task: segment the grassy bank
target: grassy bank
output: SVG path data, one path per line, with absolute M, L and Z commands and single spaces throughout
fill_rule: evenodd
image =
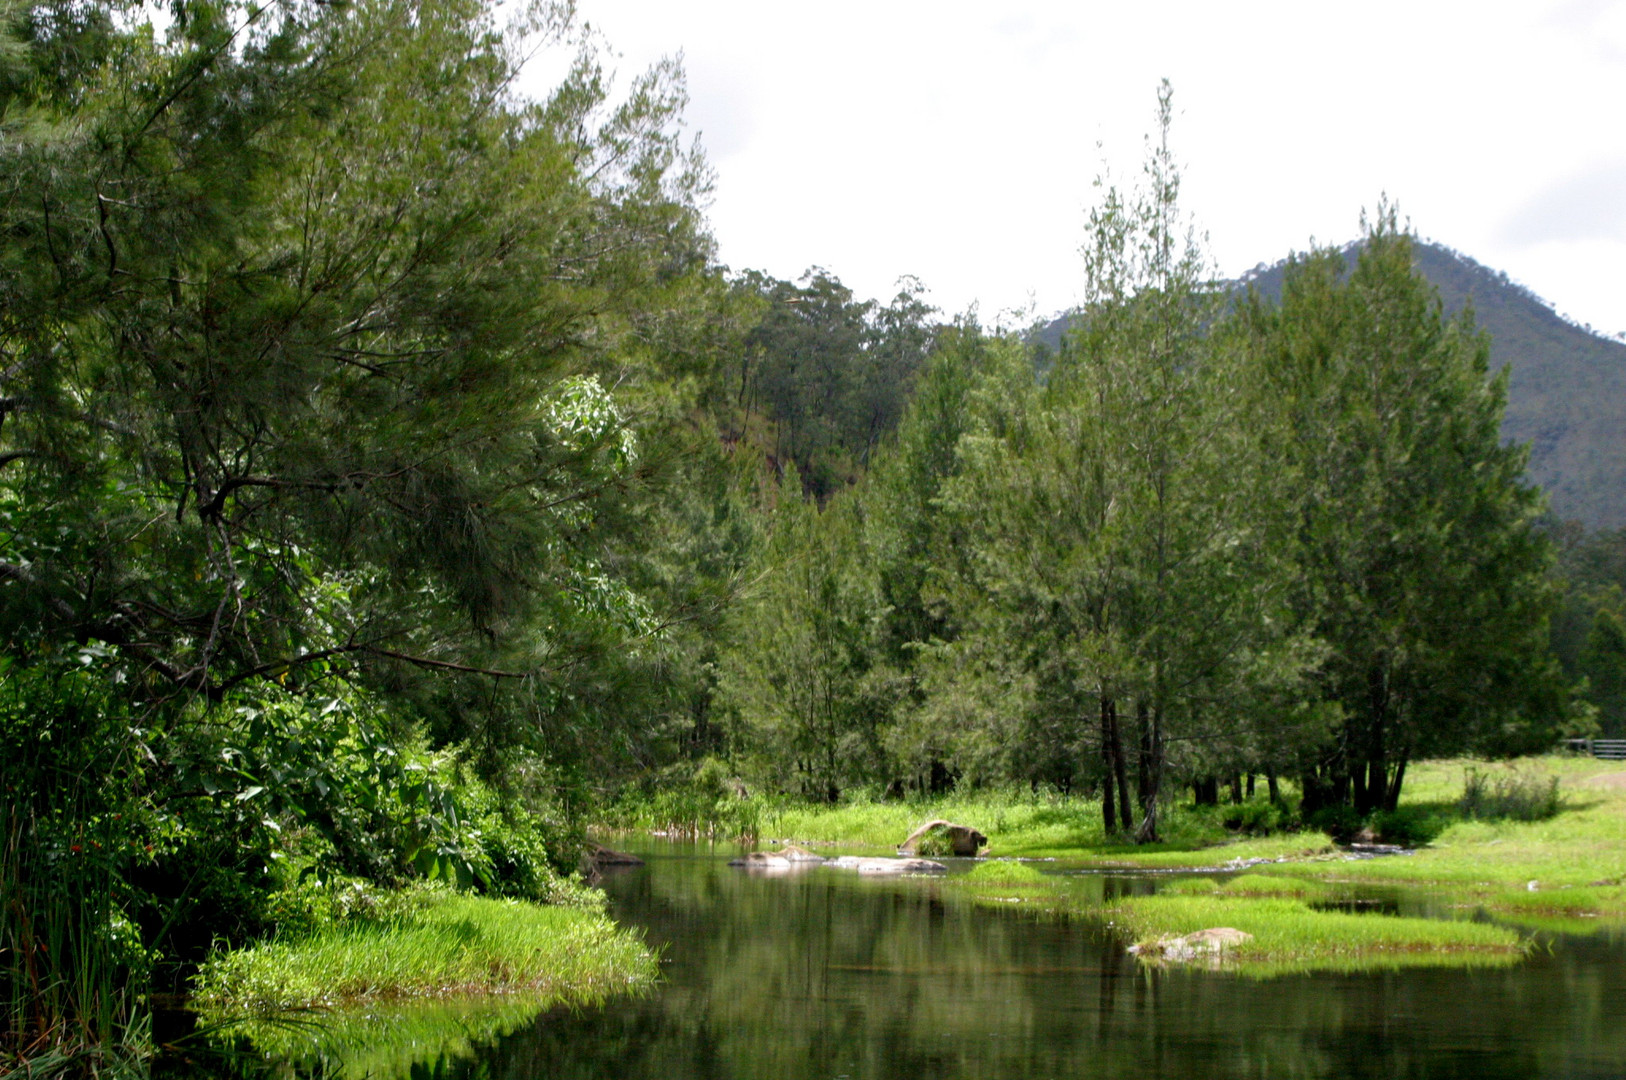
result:
M 1098 803 L 1077 799 L 982 796 L 909 803 L 780 808 L 762 815 L 766 837 L 880 849 L 894 845 L 923 820 L 938 816 L 976 827 L 987 835 L 992 856 L 1056 858 L 1077 865 L 1132 870 L 1247 869 L 1240 877 L 1182 878 L 1164 883 L 1156 896 L 1123 901 L 1102 909 L 1064 882 L 1015 863 L 992 863 L 942 883 L 943 894 L 972 902 L 1112 921 L 1128 940 L 1144 944 L 1225 925 L 1254 936 L 1226 956 L 1226 964 L 1257 975 L 1306 970 L 1341 970 L 1441 964 L 1506 964 L 1524 955 L 1517 930 L 1463 919 L 1423 919 L 1318 908 L 1381 887 L 1404 888 L 1466 915 L 1485 909 L 1500 923 L 1547 931 L 1585 932 L 1626 922 L 1626 770 L 1619 764 L 1554 754 L 1501 764 L 1457 760 L 1418 763 L 1411 769 L 1400 809 L 1372 820 L 1382 839 L 1411 847 L 1410 855 L 1359 859 L 1335 847 L 1325 833 L 1301 827 L 1253 837 L 1227 827 L 1227 820 L 1260 816 L 1228 807 L 1171 806 L 1165 813 L 1164 843 L 1137 847 L 1103 834 Z
M 1626 915 L 1626 771 L 1619 764 L 1553 754 L 1502 765 L 1460 760 L 1416 763 L 1410 770 L 1400 811 L 1377 819 L 1384 838 L 1418 850 L 1410 857 L 1350 861 L 1336 851 L 1327 834 L 1277 817 L 1278 831 L 1252 836 L 1229 826 L 1241 818 L 1257 822 L 1268 810 L 1259 799 L 1241 808 L 1175 803 L 1163 811 L 1163 843 L 1137 846 L 1104 834 L 1098 801 L 1017 794 L 977 794 L 903 802 L 858 802 L 837 806 L 761 803 L 752 810 L 762 838 L 875 850 L 893 848 L 921 822 L 938 816 L 977 828 L 989 837 L 988 856 L 1077 860 L 1093 865 L 1153 869 L 1224 868 L 1256 859 L 1284 860 L 1270 870 L 1339 880 L 1446 887 L 1513 909 Z M 1533 821 L 1464 813 L 1464 790 L 1470 774 L 1496 783 L 1516 781 L 1534 790 L 1556 777 L 1561 807 L 1551 818 Z
M 990 839 L 986 854 L 999 857 L 1083 859 L 1125 867 L 1184 868 L 1222 865 L 1233 860 L 1293 856 L 1329 850 L 1331 840 L 1317 831 L 1278 833 L 1266 836 L 1245 836 L 1225 826 L 1233 808 L 1172 805 L 1163 812 L 1161 844 L 1137 845 L 1105 835 L 1099 802 L 1080 798 L 996 793 L 888 803 L 859 802 L 833 807 L 802 804 L 763 807 L 758 813 L 763 837 L 805 844 L 824 844 L 875 850 L 895 849 L 921 822 L 940 817 L 976 828 Z
M 325 927 L 297 939 L 273 941 L 211 958 L 197 976 L 195 1002 L 208 1023 L 243 1014 L 265 1014 L 378 1000 L 520 993 L 572 1001 L 589 1000 L 652 982 L 656 960 L 638 936 L 619 928 L 599 911 L 427 891 L 411 894 L 362 920 Z
M 1150 964 L 1187 963 L 1260 977 L 1307 971 L 1359 971 L 1421 966 L 1495 966 L 1517 962 L 1529 947 L 1516 930 L 1488 923 L 1347 912 L 1316 907 L 1348 898 L 1348 889 L 1310 879 L 1245 874 L 1222 881 L 1205 877 L 1177 877 L 1164 880 L 1155 895 L 1119 899 L 1105 904 L 1087 897 L 1076 876 L 1045 874 L 1026 862 L 992 861 L 944 880 L 937 886 L 945 897 L 989 907 L 1015 907 L 1044 914 L 1089 920 L 1110 926 Z M 1221 927 L 1239 930 L 1252 938 L 1219 952 L 1184 957 L 1164 951 L 1172 939 Z
M 1477 905 L 1502 914 L 1602 919 L 1626 919 L 1626 771 L 1619 763 L 1551 755 L 1496 767 L 1462 761 L 1425 763 L 1414 770 L 1404 807 L 1419 815 L 1432 815 L 1438 826 L 1427 843 L 1409 857 L 1358 861 L 1310 861 L 1273 867 L 1270 872 L 1303 875 L 1333 881 L 1400 885 L 1435 890 L 1452 902 Z M 1557 776 L 1563 807 L 1551 819 L 1535 821 L 1463 819 L 1456 811 L 1471 769 L 1538 780 Z

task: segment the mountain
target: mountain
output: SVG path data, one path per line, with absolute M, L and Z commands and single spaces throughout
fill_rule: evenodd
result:
M 1599 336 L 1562 318 L 1548 304 L 1509 278 L 1441 245 L 1418 242 L 1415 247 L 1417 268 L 1437 288 L 1448 313 L 1456 314 L 1470 299 L 1478 325 L 1492 336 L 1491 367 L 1510 366 L 1508 402 L 1503 428 L 1506 438 L 1530 444 L 1529 476 L 1547 491 L 1554 515 L 1561 520 L 1577 520 L 1590 529 L 1626 529 L 1626 343 Z M 1239 284 L 1252 285 L 1272 299 L 1280 294 L 1286 261 L 1248 273 Z M 1034 336 L 1043 352 L 1056 349 L 1068 321 L 1065 315 L 1038 330 Z M 1353 244 L 1345 255 L 1353 260 Z

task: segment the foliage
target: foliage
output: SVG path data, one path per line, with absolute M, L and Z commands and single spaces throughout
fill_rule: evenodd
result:
M 829 272 L 813 267 L 795 284 L 750 271 L 734 280 L 733 291 L 759 313 L 737 350 L 719 364 L 709 403 L 728 439 L 755 438 L 780 471 L 792 465 L 806 493 L 821 502 L 851 484 L 882 441 L 897 425 L 932 338 L 924 287 L 915 278 L 901 278 L 897 295 L 887 304 L 859 300 Z M 753 436 L 753 426 L 768 425 Z
M 1564 809 L 1564 800 L 1560 793 L 1560 777 L 1521 773 L 1505 773 L 1492 776 L 1471 768 L 1465 772 L 1464 792 L 1458 806 L 1463 817 L 1488 820 L 1543 821 L 1552 818 Z
M 729 775 L 717 758 L 706 758 L 692 770 L 679 763 L 649 786 L 623 791 L 616 803 L 601 812 L 601 820 L 611 828 L 643 830 L 670 836 L 752 840 L 759 836 L 765 808 L 763 799 L 751 796 L 737 778 Z
M 776 786 L 835 802 L 843 788 L 884 775 L 882 725 L 887 674 L 875 665 L 872 650 L 878 586 L 863 551 L 863 539 L 852 501 L 839 498 L 823 510 L 801 497 L 794 469 L 787 475 L 757 564 L 758 586 L 736 607 L 729 633 L 734 645 L 722 658 L 719 687 L 725 706 L 738 714 L 746 734 L 754 773 Z
M 1254 303 L 1251 389 L 1260 402 L 1264 453 L 1276 464 L 1286 522 L 1295 540 L 1294 608 L 1329 648 L 1315 675 L 1322 696 L 1344 714 L 1338 735 L 1304 759 L 1305 811 L 1347 801 L 1360 815 L 1395 808 L 1408 759 L 1469 748 L 1506 753 L 1548 746 L 1565 720 L 1563 685 L 1546 649 L 1548 545 L 1534 525 L 1540 494 L 1522 479 L 1525 451 L 1500 441 L 1506 377 L 1487 373 L 1487 343 L 1467 315 L 1447 321 L 1435 293 L 1414 269 L 1410 238 L 1399 230 L 1392 207 L 1383 207 L 1368 225 L 1358 259 L 1347 275 L 1337 254 L 1319 251 L 1288 265 L 1279 310 Z
M 1501 425 L 1505 440 L 1530 447 L 1529 477 L 1547 493 L 1556 519 L 1590 530 L 1613 531 L 1625 524 L 1618 495 L 1626 481 L 1621 460 L 1609 450 L 1620 422 L 1620 402 L 1626 399 L 1626 345 L 1569 322 L 1545 302 L 1502 274 L 1438 243 L 1419 241 L 1413 246 L 1417 270 L 1437 290 L 1448 315 L 1454 316 L 1471 307 L 1476 324 L 1491 335 L 1490 370 L 1509 369 L 1507 408 Z M 1280 296 L 1287 260 L 1245 275 L 1246 283 L 1272 299 Z M 1346 264 L 1358 256 L 1359 241 L 1342 249 Z
M 664 604 L 692 596 L 652 571 L 636 512 L 663 478 L 672 409 L 657 410 L 703 338 L 689 321 L 722 291 L 697 207 L 706 187 L 703 163 L 677 140 L 682 74 L 668 63 L 635 80 L 618 103 L 593 48 L 583 45 L 561 83 L 538 102 L 513 92 L 519 64 L 536 49 L 571 45 L 571 5 L 542 2 L 499 11 L 478 1 L 251 4 L 176 4 L 162 30 L 124 3 L 6 5 L 0 16 L 0 108 L 5 112 L 6 164 L 0 202 L 0 632 L 4 637 L 5 904 L 6 1054 L 110 1047 L 143 1023 L 134 1002 L 149 988 L 176 990 L 205 950 L 330 917 L 299 883 L 427 878 L 528 898 L 580 898 L 548 863 L 566 861 L 581 771 L 635 723 L 613 707 L 654 701 Z
M 125 876 L 143 858 L 123 821 L 139 806 L 129 772 L 108 776 L 100 769 L 107 759 L 134 765 L 128 722 L 98 671 L 98 656 L 91 650 L 54 669 L 21 669 L 8 658 L 0 658 L 0 931 L 0 996 L 5 1012 L 0 1034 L 0 1069 L 35 1059 L 94 1069 L 99 1061 L 115 1072 L 120 1061 L 139 1052 L 140 1014 L 137 997 L 147 985 L 154 956 L 128 917 L 137 899 Z

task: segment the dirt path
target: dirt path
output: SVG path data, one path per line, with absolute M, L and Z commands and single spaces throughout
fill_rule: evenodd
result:
M 1579 786 L 1611 790 L 1626 790 L 1626 771 L 1618 771 L 1598 774 L 1581 781 Z

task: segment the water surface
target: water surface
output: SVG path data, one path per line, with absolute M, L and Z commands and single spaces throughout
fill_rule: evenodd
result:
M 1617 1078 L 1626 1075 L 1626 939 L 1617 933 L 1548 939 L 1523 962 L 1506 969 L 1427 969 L 1255 979 L 1230 973 L 1142 969 L 1107 929 L 1086 920 L 1062 921 L 964 903 L 928 880 L 866 880 L 824 868 L 780 877 L 751 876 L 725 865 L 730 849 L 667 845 L 643 850 L 648 865 L 619 872 L 605 883 L 617 919 L 639 927 L 662 952 L 663 984 L 648 997 L 575 1012 L 557 1009 L 480 1048 L 478 1056 L 423 1063 L 412 1073 L 450 1077 L 828 1080 L 832 1078 L 1320 1078 Z M 1068 884 L 1096 899 L 1155 888 L 1155 877 L 1079 875 Z

